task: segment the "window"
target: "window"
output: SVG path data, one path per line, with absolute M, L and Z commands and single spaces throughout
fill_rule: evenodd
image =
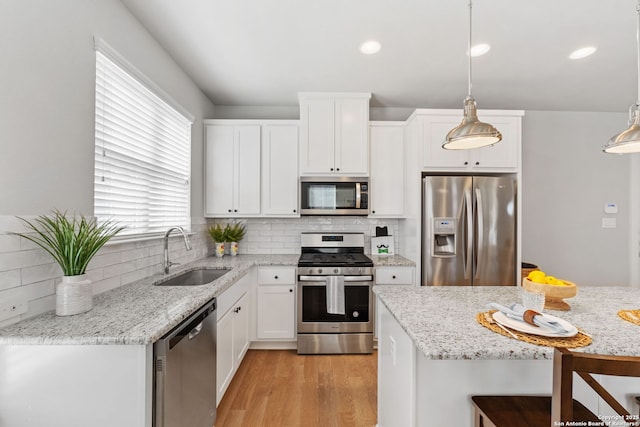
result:
M 99 221 L 112 220 L 128 227 L 122 234 L 149 234 L 163 232 L 169 227 L 178 225 L 190 230 L 190 165 L 191 125 L 194 120 L 164 93 L 102 41 L 98 40 L 96 44 L 96 101 L 94 214 Z

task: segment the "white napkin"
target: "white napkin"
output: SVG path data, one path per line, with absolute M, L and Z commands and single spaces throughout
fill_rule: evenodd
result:
M 570 332 L 558 322 L 547 317 L 541 313 L 533 318 L 533 322 L 538 326 L 559 334 L 564 334 Z M 524 307 L 520 304 L 515 303 L 508 307 L 506 307 L 497 303 L 489 303 L 489 307 L 500 311 L 510 318 L 524 322 L 523 315 L 525 311 Z
M 344 282 L 344 276 L 326 276 L 326 308 L 328 314 L 345 314 Z

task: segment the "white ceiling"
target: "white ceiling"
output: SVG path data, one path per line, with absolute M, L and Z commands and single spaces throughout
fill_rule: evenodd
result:
M 460 108 L 467 91 L 468 0 L 122 0 L 216 105 L 273 106 L 296 106 L 299 91 L 319 91 L 372 92 L 372 106 L 393 107 Z M 473 41 L 491 43 L 490 53 L 473 60 L 473 94 L 480 108 L 585 111 L 626 111 L 637 99 L 636 0 L 475 0 L 473 4 Z M 382 43 L 382 50 L 375 56 L 364 56 L 358 52 L 359 43 L 373 37 Z M 599 49 L 590 58 L 574 61 L 567 59 L 570 52 L 586 45 L 595 45 Z

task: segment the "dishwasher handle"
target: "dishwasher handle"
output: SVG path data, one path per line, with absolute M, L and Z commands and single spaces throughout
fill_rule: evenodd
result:
M 194 339 L 197 335 L 199 335 L 202 330 L 203 326 L 203 322 L 200 322 L 194 329 L 190 331 L 188 335 L 188 339 L 190 340 Z
M 169 350 L 173 349 L 183 338 L 194 339 L 199 334 L 202 329 L 204 320 L 213 313 L 216 311 L 216 301 L 213 300 L 198 311 L 174 330 L 165 336 L 165 340 L 168 340 Z

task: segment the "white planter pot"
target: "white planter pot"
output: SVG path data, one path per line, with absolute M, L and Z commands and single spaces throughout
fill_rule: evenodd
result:
M 215 256 L 218 257 L 223 257 L 225 252 L 225 243 L 223 242 L 216 242 L 215 245 Z
M 231 256 L 236 256 L 238 253 L 238 242 L 230 242 L 230 252 Z
M 74 276 L 63 276 L 62 282 L 57 285 L 56 290 L 56 315 L 61 316 L 65 316 L 78 314 L 86 312 L 92 309 L 92 288 L 91 283 L 86 274 Z

